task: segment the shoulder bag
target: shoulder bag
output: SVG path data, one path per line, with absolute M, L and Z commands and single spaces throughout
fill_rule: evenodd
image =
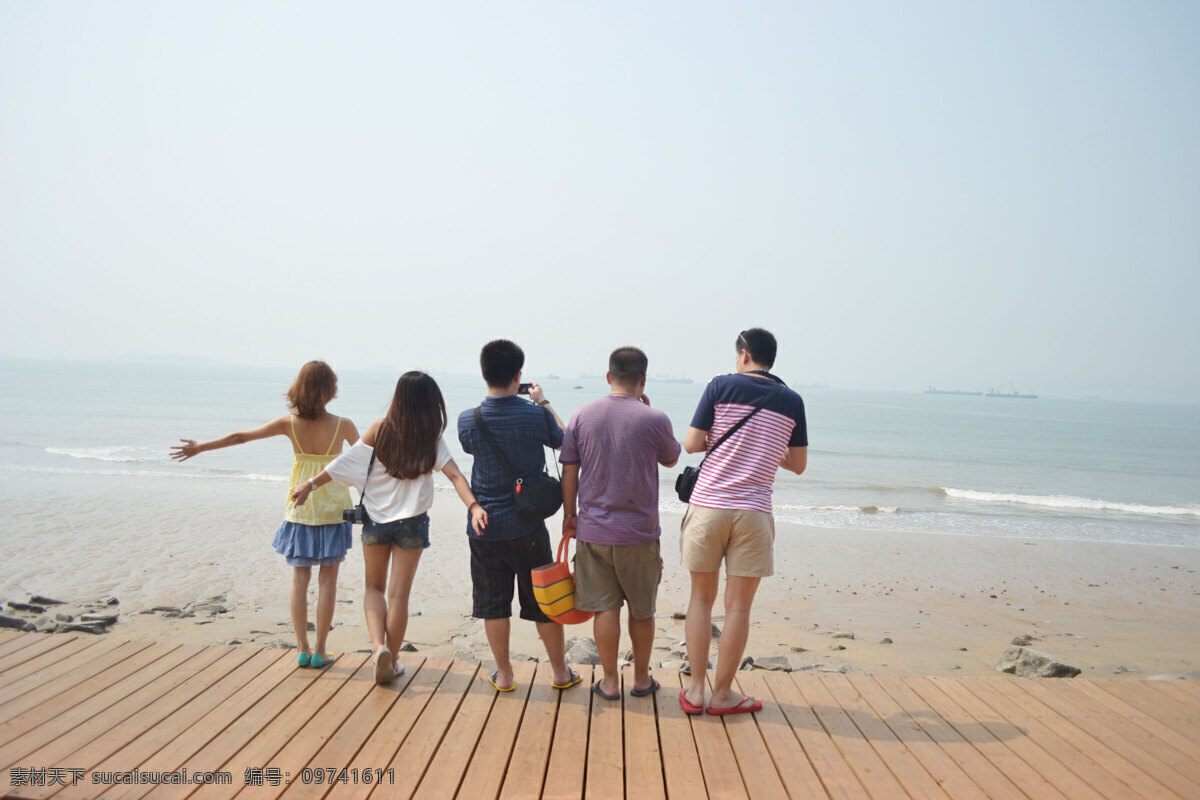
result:
M 474 419 L 478 428 L 488 443 L 514 487 L 515 504 L 519 517 L 528 522 L 540 522 L 555 514 L 562 507 L 562 492 L 560 480 L 547 474 L 543 468 L 525 475 L 516 475 L 483 419 L 480 406 L 474 409 Z M 545 410 L 547 429 L 550 433 L 549 414 Z
M 685 467 L 681 474 L 677 476 L 675 487 L 680 501 L 688 504 L 704 463 L 711 454 L 725 441 L 768 403 L 782 392 L 785 387 L 780 381 L 780 385 L 768 392 L 756 406 L 744 417 L 723 434 L 708 452 L 697 467 Z

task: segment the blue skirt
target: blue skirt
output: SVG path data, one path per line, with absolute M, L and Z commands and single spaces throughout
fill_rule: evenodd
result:
M 273 540 L 274 549 L 286 558 L 287 564 L 294 567 L 329 566 L 341 563 L 352 546 L 352 523 L 346 522 L 317 526 L 284 521 L 278 527 Z

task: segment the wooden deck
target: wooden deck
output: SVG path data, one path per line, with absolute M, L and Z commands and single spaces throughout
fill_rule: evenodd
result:
M 1200 686 L 1190 681 L 965 679 L 798 673 L 741 672 L 739 687 L 765 701 L 762 713 L 732 717 L 685 717 L 677 701 L 680 675 L 657 672 L 665 687 L 656 697 L 605 702 L 587 690 L 591 667 L 581 668 L 586 683 L 564 692 L 552 689 L 545 665 L 520 664 L 517 691 L 498 695 L 475 664 L 442 658 L 409 658 L 405 675 L 386 688 L 374 686 L 367 655 L 350 653 L 323 671 L 295 669 L 295 652 L 249 647 L 202 647 L 5 632 L 0 634 L 0 766 L 5 797 L 271 797 L 572 798 L 932 798 L 1200 798 Z M 203 773 L 228 773 L 229 783 L 202 785 L 130 783 L 144 773 L 183 773 L 192 781 Z

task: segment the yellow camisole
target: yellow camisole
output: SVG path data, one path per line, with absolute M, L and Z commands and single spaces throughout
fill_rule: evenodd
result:
M 325 454 L 309 454 L 303 452 L 295 432 L 295 415 L 291 417 L 292 437 L 297 449 L 290 474 L 288 495 L 285 505 L 285 521 L 315 526 L 342 523 L 342 511 L 352 506 L 348 489 L 331 482 L 315 489 L 309 496 L 304 505 L 296 507 L 290 496 L 291 489 L 317 475 L 333 460 L 339 455 L 331 452 L 337 442 L 341 423 L 340 416 L 332 440 Z

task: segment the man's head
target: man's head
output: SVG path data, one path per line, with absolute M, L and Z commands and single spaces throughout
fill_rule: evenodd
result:
M 524 365 L 524 354 L 521 348 L 513 342 L 505 339 L 498 339 L 488 343 L 481 349 L 480 362 L 483 378 L 489 387 L 500 389 L 507 388 L 516 380 Z
M 777 351 L 777 343 L 775 337 L 770 332 L 760 328 L 752 328 L 740 332 L 735 345 L 740 363 L 744 353 L 748 361 L 761 368 L 770 369 L 774 364 Z
M 627 389 L 637 389 L 643 387 L 646 376 L 648 364 L 648 358 L 643 351 L 635 347 L 622 347 L 613 351 L 609 360 L 608 377 L 611 384 Z

